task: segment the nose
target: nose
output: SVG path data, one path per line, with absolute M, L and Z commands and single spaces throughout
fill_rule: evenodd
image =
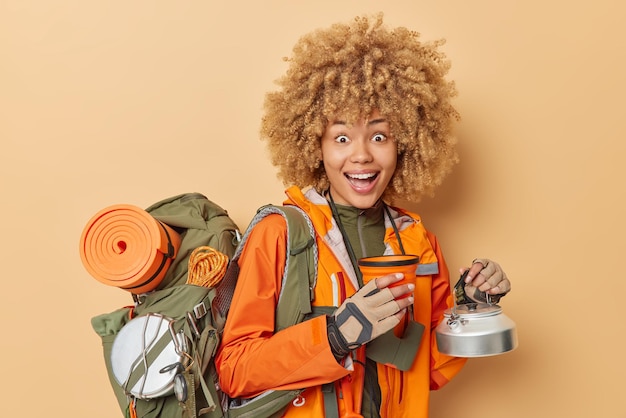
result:
M 360 164 L 371 162 L 373 158 L 372 154 L 369 148 L 369 141 L 362 139 L 358 139 L 360 140 L 353 141 L 352 146 L 353 144 L 350 161 L 354 163 L 362 163 Z

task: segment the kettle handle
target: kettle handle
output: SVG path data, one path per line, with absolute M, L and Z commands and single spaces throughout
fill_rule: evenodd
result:
M 453 289 L 453 298 L 455 305 L 462 305 L 482 303 L 486 303 L 490 305 L 497 305 L 501 298 L 505 294 L 491 295 L 486 293 L 475 288 L 471 296 L 467 294 L 465 279 L 470 270 L 466 270 L 460 277 Z

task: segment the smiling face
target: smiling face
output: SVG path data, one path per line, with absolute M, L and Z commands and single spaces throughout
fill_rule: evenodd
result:
M 340 119 L 334 120 L 328 123 L 321 139 L 321 148 L 324 168 L 330 183 L 330 190 L 332 197 L 337 204 L 348 205 L 361 209 L 366 209 L 371 207 L 379 200 L 389 183 L 395 171 L 397 162 L 397 145 L 391 136 L 389 123 L 375 110 L 367 120 L 361 120 L 354 125 L 350 125 Z

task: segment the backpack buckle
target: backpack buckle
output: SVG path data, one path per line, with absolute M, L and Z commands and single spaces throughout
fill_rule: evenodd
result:
M 204 317 L 207 314 L 208 310 L 204 302 L 204 301 L 201 302 L 193 307 L 194 314 L 196 319 L 200 319 Z

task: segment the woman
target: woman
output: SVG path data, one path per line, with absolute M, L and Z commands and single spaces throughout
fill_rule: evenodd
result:
M 280 289 L 285 253 L 286 226 L 282 216 L 270 215 L 255 227 L 242 253 L 240 277 L 217 358 L 221 388 L 231 397 L 250 398 L 270 389 L 307 389 L 287 409 L 284 416 L 321 417 L 330 415 L 376 417 L 427 417 L 429 390 L 441 388 L 463 367 L 465 360 L 438 353 L 433 331 L 452 302 L 448 270 L 435 236 L 425 229 L 418 215 L 391 205 L 399 198 L 415 200 L 434 191 L 457 160 L 451 126 L 458 114 L 449 102 L 455 94 L 454 85 L 444 79 L 450 65 L 438 48 L 442 42 L 422 43 L 417 33 L 404 28 L 386 29 L 381 16 L 357 18 L 349 24 L 338 24 L 303 36 L 294 47 L 288 71 L 279 81 L 279 89 L 267 95 L 261 132 L 287 189 L 286 205 L 296 205 L 308 214 L 316 231 L 319 254 L 317 283 L 314 290 L 314 307 L 333 307 L 329 314 L 316 316 L 279 332 L 274 333 L 274 314 Z M 423 326 L 411 367 L 407 371 L 376 360 L 378 356 L 368 354 L 369 344 L 401 323 L 406 325 L 408 317 Z M 360 257 L 402 253 L 419 255 L 418 285 L 389 286 L 402 279 L 402 274 L 390 274 L 363 285 L 357 262 Z M 498 297 L 510 291 L 510 283 L 497 262 L 478 258 L 467 270 L 466 285 L 470 298 L 483 292 Z

